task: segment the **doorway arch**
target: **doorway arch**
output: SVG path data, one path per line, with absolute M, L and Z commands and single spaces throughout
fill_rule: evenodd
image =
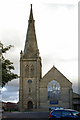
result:
M 33 108 L 33 104 L 32 101 L 28 101 L 28 109 L 32 109 Z

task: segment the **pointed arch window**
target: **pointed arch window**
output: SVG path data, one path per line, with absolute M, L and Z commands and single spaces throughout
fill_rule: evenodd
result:
M 26 65 L 25 70 L 25 75 L 28 79 L 29 75 L 29 65 Z
M 60 89 L 60 85 L 57 81 L 53 80 L 52 81 L 48 83 L 48 99 L 54 103 L 57 103 L 59 101 L 61 93 Z
M 33 78 L 34 76 L 34 66 L 32 64 L 30 67 L 30 77 Z

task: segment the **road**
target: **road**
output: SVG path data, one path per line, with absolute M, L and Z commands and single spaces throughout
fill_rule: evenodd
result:
M 49 112 L 6 112 L 4 113 L 3 114 L 3 119 L 1 120 L 48 120 L 49 114 Z

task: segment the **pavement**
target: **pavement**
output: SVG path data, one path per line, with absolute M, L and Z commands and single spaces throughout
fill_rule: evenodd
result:
M 2 120 L 48 120 L 49 114 L 49 112 L 4 112 L 2 116 Z

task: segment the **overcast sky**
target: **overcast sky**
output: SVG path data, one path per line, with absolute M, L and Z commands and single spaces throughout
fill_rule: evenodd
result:
M 6 58 L 10 59 L 14 64 L 15 68 L 14 72 L 19 74 L 19 66 L 20 50 L 24 50 L 24 46 L 26 37 L 28 22 L 30 11 L 30 5 L 32 2 L 33 6 L 33 13 L 35 21 L 35 26 L 37 39 L 40 55 L 42 59 L 42 72 L 44 76 L 49 70 L 50 70 L 53 65 L 63 74 L 73 83 L 73 89 L 76 93 L 77 92 L 78 76 L 78 0 L 46 0 L 42 1 L 32 0 L 33 1 L 25 0 L 4 0 L 0 1 L 0 40 L 5 46 L 10 45 L 14 45 L 14 48 L 10 48 L 12 49 L 6 54 Z M 14 102 L 18 101 L 19 80 L 14 80 L 11 82 L 2 89 L 3 99 L 5 101 L 14 101 Z

